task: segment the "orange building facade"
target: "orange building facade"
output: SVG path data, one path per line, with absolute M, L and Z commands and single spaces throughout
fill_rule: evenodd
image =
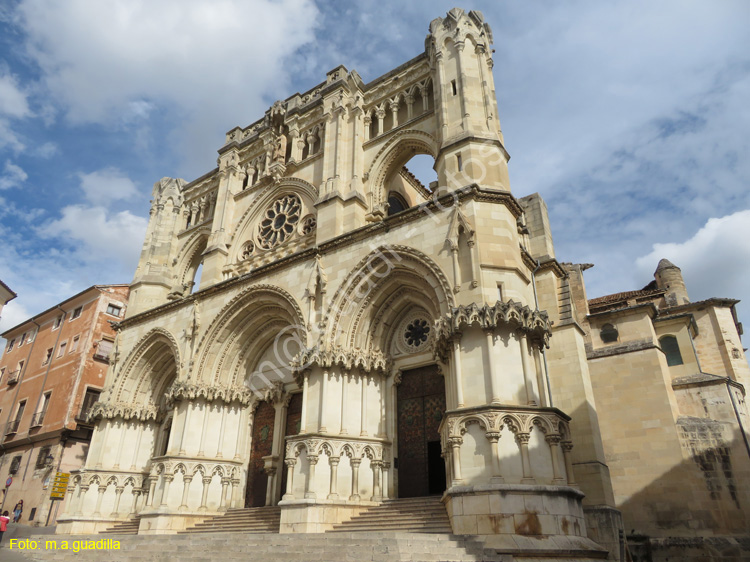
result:
M 85 461 L 93 427 L 87 422 L 87 412 L 98 399 L 111 357 L 115 352 L 115 332 L 111 324 L 125 315 L 129 290 L 127 285 L 95 285 L 1 334 L 6 344 L 0 362 L 0 480 L 4 509 L 11 510 L 20 499 L 24 501 L 24 509 L 20 522 L 24 524 L 41 525 L 53 523 L 65 500 L 55 501 L 50 499 L 51 485 L 57 471 L 66 472 L 82 467 Z

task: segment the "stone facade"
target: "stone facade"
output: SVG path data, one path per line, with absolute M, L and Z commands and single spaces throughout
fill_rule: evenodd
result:
M 580 267 L 556 261 L 545 203 L 537 194 L 518 199 L 511 194 L 492 71 L 492 31 L 480 12 L 455 9 L 430 23 L 425 52 L 369 84 L 341 65 L 328 73 L 323 84 L 274 104 L 258 122 L 229 130 L 215 169 L 191 182 L 166 177 L 154 185 L 151 215 L 126 319 L 118 325 L 118 359 L 111 364 L 106 392 L 93 416 L 97 425 L 86 467 L 73 478 L 74 501 L 58 527 L 61 532 L 91 533 L 138 514 L 141 533 L 171 533 L 231 507 L 280 505 L 282 533 L 321 532 L 387 499 L 441 492 L 455 533 L 491 536 L 494 545 L 540 544 L 547 552 L 567 543 L 620 561 L 626 548 L 620 508 L 637 494 L 637 487 L 620 487 L 620 472 L 610 474 L 610 440 L 620 431 L 634 450 L 649 442 L 641 434 L 613 424 L 599 380 L 610 365 L 592 334 L 598 316 L 589 312 Z M 668 369 L 654 335 L 641 363 L 629 363 L 631 355 L 620 355 L 623 371 L 664 382 Z M 652 397 L 657 427 L 675 435 L 675 454 L 683 454 L 672 409 L 681 400 Z M 438 181 L 425 187 L 403 167 L 416 153 L 432 156 Z M 647 313 L 622 345 L 633 348 L 655 331 Z M 745 356 L 735 336 L 739 357 L 732 363 L 740 373 Z M 732 395 L 743 394 L 732 373 Z

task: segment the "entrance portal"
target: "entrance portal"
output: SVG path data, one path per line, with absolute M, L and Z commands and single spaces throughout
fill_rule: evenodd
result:
M 248 468 L 245 507 L 261 507 L 265 505 L 268 479 L 264 469 L 264 457 L 272 454 L 274 430 L 275 408 L 271 403 L 264 401 L 259 404 L 253 419 L 251 449 L 250 459 Z
M 398 420 L 398 497 L 415 497 L 443 493 L 446 485 L 445 466 L 441 456 L 439 426 L 446 408 L 444 380 L 437 370 L 437 366 L 433 365 L 403 372 L 401 384 L 397 388 Z

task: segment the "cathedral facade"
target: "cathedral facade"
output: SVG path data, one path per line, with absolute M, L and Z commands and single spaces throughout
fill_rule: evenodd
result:
M 282 533 L 323 532 L 388 499 L 441 494 L 455 534 L 489 535 L 502 542 L 513 537 L 563 537 L 573 549 L 624 560 L 627 540 L 620 509 L 631 511 L 644 537 L 661 532 L 648 498 L 627 504 L 670 467 L 684 462 L 696 487 L 706 475 L 688 459 L 701 448 L 699 422 L 678 424 L 680 406 L 693 408 L 688 417 L 702 417 L 694 395 L 710 388 L 735 398 L 737 416 L 714 400 L 712 414 L 726 424 L 711 434 L 720 441 L 741 436 L 747 367 L 730 301 L 713 302 L 719 320 L 700 322 L 688 301 L 668 301 L 670 290 L 658 276 L 652 289 L 588 305 L 580 266 L 556 261 L 545 203 L 537 194 L 518 199 L 511 194 L 492 71 L 492 31 L 480 12 L 455 10 L 431 22 L 423 53 L 370 83 L 340 65 L 320 85 L 272 105 L 258 122 L 228 131 L 216 168 L 191 182 L 165 177 L 154 185 L 149 226 L 102 397 L 91 415 L 97 424 L 85 468 L 74 475 L 58 532 L 95 532 L 137 515 L 140 533 L 171 533 L 234 507 L 280 506 Z M 730 359 L 714 358 L 710 381 L 698 367 L 676 374 L 658 337 L 671 335 L 685 356 L 704 352 L 692 343 L 719 331 Z M 744 513 L 749 497 L 735 482 L 731 499 L 718 483 L 699 500 L 716 508 L 689 531 L 693 537 L 712 525 L 714 535 L 737 534 L 719 512 Z M 416 154 L 432 157 L 438 180 L 425 187 L 403 166 Z M 747 477 L 748 455 L 739 447 L 727 453 L 735 462 L 732 478 Z M 686 498 L 673 488 L 664 509 L 677 512 Z M 646 406 L 623 401 L 651 383 Z M 649 442 L 658 461 L 632 455 Z M 694 452 L 683 446 L 687 426 L 694 429 Z

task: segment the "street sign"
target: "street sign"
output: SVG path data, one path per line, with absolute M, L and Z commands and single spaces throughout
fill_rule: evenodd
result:
M 5 484 L 6 486 L 6 488 L 11 486 L 13 480 L 12 477 L 8 477 Z
M 67 489 L 70 476 L 70 473 L 57 472 L 53 481 L 50 496 L 51 500 L 60 499 L 64 499 Z

